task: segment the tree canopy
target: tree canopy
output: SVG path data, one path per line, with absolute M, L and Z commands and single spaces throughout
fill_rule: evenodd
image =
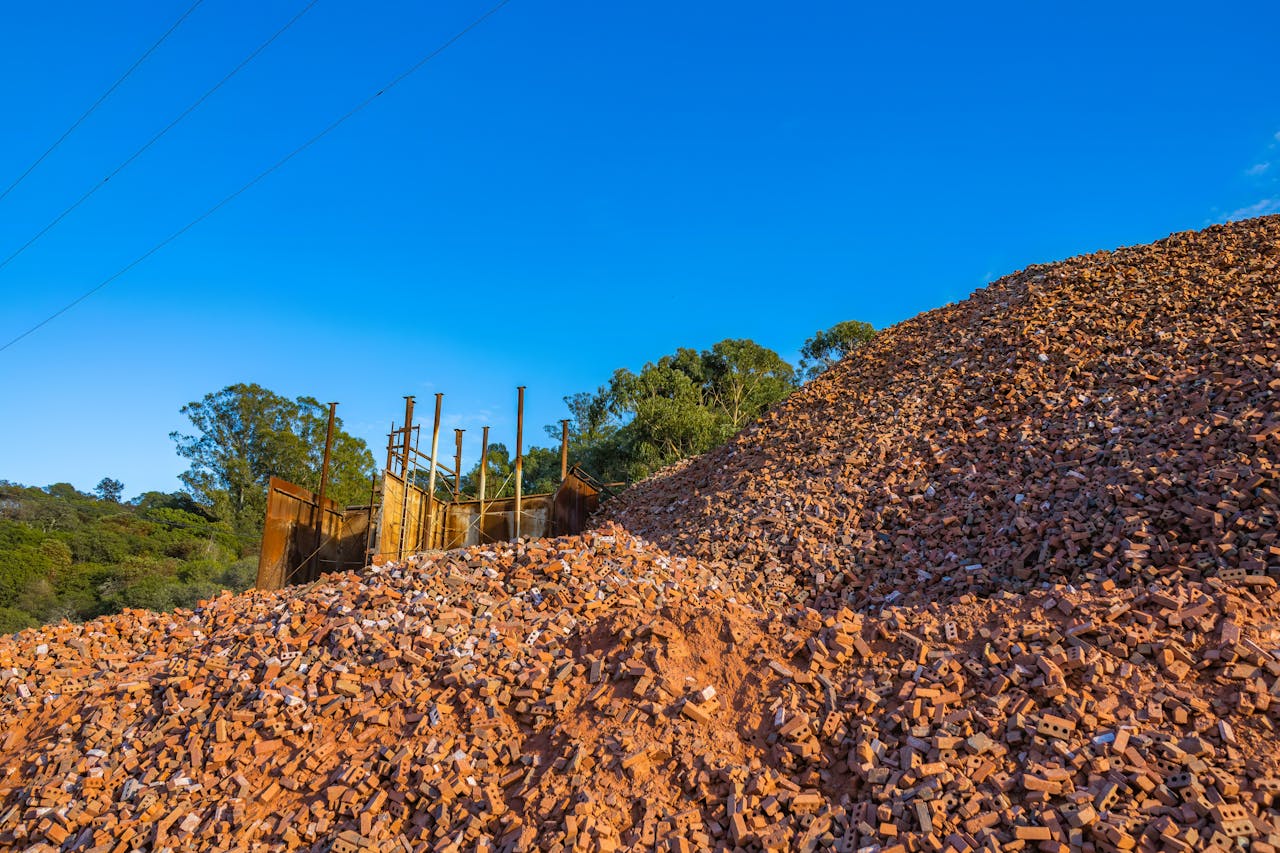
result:
M 641 478 L 666 465 L 717 446 L 788 395 L 795 387 L 795 370 L 775 352 L 747 339 L 727 339 L 702 352 L 687 347 L 644 365 L 638 373 L 627 369 L 616 370 L 608 384 L 591 393 L 581 393 L 565 398 L 570 414 L 570 457 L 603 480 L 632 480 Z M 559 427 L 547 427 L 550 438 L 559 439 Z
M 560 460 L 558 449 L 531 447 L 524 451 L 522 466 L 522 490 L 524 494 L 536 494 L 552 492 L 559 486 Z M 488 450 L 485 490 L 485 500 L 509 497 L 515 495 L 514 458 L 504 443 L 490 443 Z M 463 474 L 462 489 L 464 497 L 473 498 L 479 496 L 479 482 L 480 464 L 478 461 L 469 471 Z
M 236 536 L 230 525 L 210 518 L 184 494 L 148 493 L 128 503 L 86 495 L 63 483 L 41 489 L 0 481 L 0 634 L 59 619 L 81 620 L 117 612 L 124 607 L 160 609 L 194 605 L 199 599 L 212 597 L 223 589 L 244 590 L 255 578 L 257 559 L 252 553 L 258 541 Z
M 802 381 L 807 381 L 821 374 L 874 337 L 876 331 L 870 324 L 860 321 L 851 320 L 840 322 L 828 329 L 817 332 L 805 342 L 801 350 L 800 370 Z
M 231 522 L 239 533 L 260 532 L 265 510 L 266 489 L 272 475 L 309 488 L 318 490 L 327 423 L 327 409 L 314 398 L 304 396 L 291 400 L 254 384 L 235 384 L 208 395 L 181 408 L 196 429 L 195 434 L 171 433 L 179 454 L 190 461 L 190 468 L 179 477 L 191 495 L 217 518 Z M 364 441 L 347 433 L 336 418 L 327 495 L 340 503 L 358 503 L 366 501 L 375 462 Z
M 123 493 L 124 485 L 121 481 L 108 477 L 104 477 L 95 488 L 95 494 L 103 500 L 119 503 Z

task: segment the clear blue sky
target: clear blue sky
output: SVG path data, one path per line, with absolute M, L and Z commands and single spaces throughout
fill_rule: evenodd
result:
M 396 89 L 187 234 L 62 317 L 0 355 L 0 477 L 36 485 L 67 481 L 87 490 L 106 474 L 124 480 L 127 494 L 177 488 L 183 464 L 169 439 L 183 404 L 238 380 L 338 402 L 347 426 L 378 449 L 407 392 L 419 395 L 420 412 L 443 390 L 448 426 L 465 425 L 470 456 L 485 422 L 496 440 L 514 441 L 515 385 L 526 384 L 531 438 L 564 414 L 561 398 L 683 346 L 706 347 L 725 337 L 750 337 L 790 358 L 813 331 L 853 317 L 881 327 L 954 300 L 1019 267 L 1280 209 L 1279 5 L 1270 3 L 906 4 L 516 0 Z M 323 0 L 192 115 L 0 273 L 0 338 L 8 340 L 93 286 L 359 102 L 487 8 L 488 3 Z M 141 68 L 0 205 L 0 257 L 7 256 L 299 11 L 307 0 L 206 0 Z M 191 1 L 49 2 L 8 5 L 0 38 L 0 189 L 17 176 L 189 6 Z

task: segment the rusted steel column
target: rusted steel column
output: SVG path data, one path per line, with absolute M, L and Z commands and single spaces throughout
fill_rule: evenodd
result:
M 327 487 L 332 444 L 335 425 L 335 413 L 338 402 L 329 402 L 329 407 L 327 433 L 323 456 L 319 490 L 319 503 L 323 506 L 325 500 Z
M 369 506 L 369 514 L 366 535 L 365 562 L 367 566 L 372 560 L 375 546 L 373 537 L 375 524 L 374 509 L 378 483 L 378 474 L 376 468 L 371 475 L 371 488 Z
M 443 393 L 436 393 L 435 411 L 434 416 L 428 485 L 428 516 L 426 546 L 429 550 L 433 546 L 434 540 L 433 536 L 436 524 L 434 495 L 437 467 L 436 462 L 437 458 Z
M 313 523 L 314 537 L 311 554 L 299 568 L 299 570 L 314 563 L 319 568 L 319 552 L 324 542 L 324 529 L 327 518 L 325 503 L 335 421 L 336 402 L 329 402 L 329 409 L 326 439 L 324 447 L 317 500 L 314 508 Z
M 485 425 L 483 429 L 479 472 L 478 495 L 480 501 L 479 514 L 479 521 L 478 542 L 484 543 L 484 523 L 486 511 L 485 503 L 486 497 L 486 484 L 489 426 Z
M 568 440 L 568 432 L 569 420 L 561 419 L 562 429 L 561 458 L 561 472 L 560 479 L 563 484 L 567 476 Z
M 409 481 L 410 443 L 412 431 L 412 421 L 414 409 L 414 396 L 405 396 L 406 404 L 402 461 L 402 469 L 403 487 L 401 520 L 397 559 L 403 561 L 405 548 L 409 498 Z
M 394 450 L 396 430 L 394 421 L 392 420 L 388 436 L 386 463 L 384 467 L 384 472 L 390 474 L 392 471 L 392 466 Z
M 421 550 L 423 531 L 426 522 L 426 516 L 427 508 L 423 506 L 422 502 L 419 502 L 418 510 L 416 514 L 415 523 L 418 534 L 416 540 L 410 544 L 410 550 Z M 419 450 L 421 433 L 421 426 L 416 424 L 413 428 L 413 451 L 412 456 L 414 468 L 414 488 L 421 491 L 417 483 L 418 466 L 422 457 Z
M 454 498 L 455 502 L 462 500 L 461 481 L 462 474 L 461 470 L 463 446 L 463 435 L 466 430 L 460 429 L 455 429 L 456 444 L 455 465 L 455 481 Z
M 522 518 L 522 436 L 525 386 L 518 386 L 517 436 L 516 441 L 515 474 L 515 538 L 519 539 L 521 534 Z
M 406 396 L 406 413 L 405 417 L 402 453 L 402 474 L 407 483 L 409 475 L 411 442 L 415 401 L 414 396 Z

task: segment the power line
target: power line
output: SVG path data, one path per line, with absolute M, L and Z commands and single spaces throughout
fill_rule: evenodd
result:
M 508 4 L 511 0 L 501 0 L 388 83 L 246 183 L 95 286 L 0 347 L 1 353 L 54 320 L 128 272 L 219 210 L 310 147 L 441 54 Z
M 204 0 L 196 0 L 160 37 L 153 45 L 149 48 L 77 119 L 24 171 L 0 194 L 0 202 L 27 177 L 85 121 L 138 67 L 142 65 L 179 26 L 201 5 Z
M 245 67 L 317 4 L 320 0 L 311 0 L 294 17 L 256 48 L 227 74 L 184 110 L 173 120 L 127 158 L 105 177 L 59 214 L 31 238 L 0 262 L 1 270 L 51 230 L 68 215 L 75 210 L 164 136 Z

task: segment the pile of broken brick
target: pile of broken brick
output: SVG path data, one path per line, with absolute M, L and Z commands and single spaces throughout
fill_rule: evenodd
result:
M 1277 458 L 1280 454 L 1279 218 L 1268 218 L 1028 270 L 948 307 L 889 330 L 721 450 L 654 477 L 606 505 L 612 520 L 579 537 L 484 546 L 323 578 L 310 586 L 216 598 L 191 611 L 140 612 L 33 630 L 0 641 L 0 848 L 50 850 L 411 850 L 1219 851 L 1280 849 L 1280 620 Z
M 725 562 L 736 583 L 776 602 L 805 601 L 822 610 L 846 604 L 859 610 L 973 593 L 1032 589 L 1038 582 L 1105 577 L 1127 585 L 1240 571 L 1263 576 L 1280 562 L 1280 253 L 1280 215 L 1170 237 L 1157 243 L 1034 267 L 996 282 L 962 302 L 931 311 L 885 331 L 725 445 L 633 487 L 608 506 L 608 516 L 667 550 Z

